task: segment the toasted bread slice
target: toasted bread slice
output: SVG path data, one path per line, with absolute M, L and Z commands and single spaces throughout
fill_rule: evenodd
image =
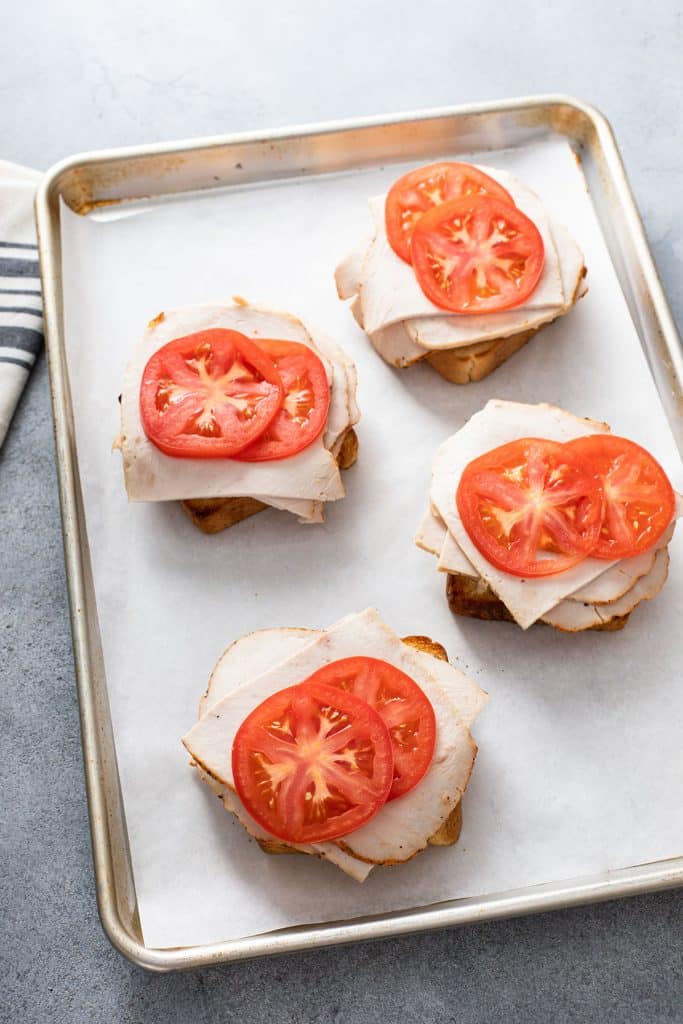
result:
M 481 380 L 491 373 L 535 336 L 542 328 L 534 328 L 503 338 L 481 342 L 461 348 L 440 351 L 432 350 L 426 356 L 426 361 L 447 381 L 457 384 L 464 384 Z
M 456 573 L 449 573 L 446 582 L 446 594 L 449 606 L 455 614 L 486 620 L 515 622 L 505 605 L 483 579 Z M 617 616 L 601 624 L 587 627 L 597 631 L 615 631 L 623 629 L 629 617 L 628 613 L 622 616 Z
M 233 497 L 231 498 L 203 498 L 183 500 L 181 504 L 196 527 L 206 534 L 213 534 L 220 532 L 269 507 L 266 503 L 250 497 Z M 358 438 L 353 428 L 348 428 L 337 454 L 337 462 L 341 470 L 349 469 L 356 461 L 358 453 Z
M 357 460 L 359 445 L 357 434 L 353 428 L 349 428 L 344 436 L 336 456 L 340 470 L 346 470 L 352 467 Z
M 428 845 L 439 846 L 446 846 L 455 844 L 459 838 L 462 826 L 462 801 L 460 801 L 440 827 L 428 840 Z M 415 635 L 402 638 L 402 642 L 415 649 L 444 661 L 448 660 L 446 649 L 440 644 L 427 637 Z M 304 852 L 294 848 L 283 842 L 275 840 L 257 840 L 262 850 L 270 854 L 291 854 Z
M 452 383 L 461 384 L 482 380 L 522 347 L 553 320 L 541 325 L 541 326 L 504 337 L 493 339 L 458 348 L 429 351 L 426 355 L 426 360 L 443 378 Z M 583 281 L 586 275 L 586 269 L 584 265 L 569 309 L 576 303 L 583 293 Z M 558 317 L 563 314 L 558 311 Z
M 182 506 L 194 524 L 204 533 L 213 534 L 221 531 L 269 507 L 259 500 L 248 497 L 234 497 L 229 498 L 195 499 L 181 501 Z

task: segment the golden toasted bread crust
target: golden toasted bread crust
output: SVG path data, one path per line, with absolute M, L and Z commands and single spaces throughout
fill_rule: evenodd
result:
M 359 443 L 357 435 L 353 428 L 349 428 L 344 435 L 342 442 L 337 455 L 337 462 L 340 470 L 346 470 L 352 467 L 357 460 L 358 455 Z
M 269 507 L 268 505 L 254 498 L 248 497 L 231 497 L 233 498 L 191 499 L 181 501 L 181 505 L 196 527 L 206 534 L 215 534 Z M 351 467 L 357 460 L 359 443 L 358 438 L 352 427 L 345 434 L 337 456 L 337 461 L 340 469 L 345 470 Z
M 445 379 L 452 383 L 461 384 L 478 381 L 486 377 L 523 346 L 541 329 L 540 327 L 517 333 L 506 338 L 495 339 L 460 348 L 445 350 L 431 350 L 426 357 L 426 361 Z
M 223 530 L 263 510 L 268 506 L 254 498 L 246 497 L 236 497 L 232 498 L 196 499 L 180 501 L 182 506 L 194 524 L 204 533 L 213 534 Z
M 277 840 L 257 839 L 258 844 L 263 852 L 273 855 L 294 854 L 303 854 L 304 851 L 296 849 L 283 842 Z
M 439 846 L 447 846 L 454 845 L 458 840 L 461 832 L 462 824 L 462 799 L 441 826 L 428 840 L 428 845 Z
M 515 622 L 507 608 L 483 579 L 460 574 L 449 573 L 446 582 L 446 595 L 449 606 L 455 614 L 486 620 Z M 615 631 L 623 629 L 630 615 L 628 614 L 588 628 L 595 631 Z
M 430 655 L 442 661 L 448 661 L 448 657 L 447 652 L 444 646 L 423 635 L 412 635 L 401 638 L 403 643 L 417 650 Z
M 478 381 L 486 377 L 523 346 L 552 321 L 548 321 L 540 327 L 523 331 L 507 336 L 453 349 L 435 350 L 427 352 L 426 359 L 435 370 L 449 382 L 460 384 Z M 584 265 L 572 301 L 572 305 L 578 301 L 581 285 L 587 271 Z
M 624 628 L 629 618 L 630 613 L 625 614 L 627 615 L 615 617 L 606 622 L 590 627 L 593 631 L 619 631 Z

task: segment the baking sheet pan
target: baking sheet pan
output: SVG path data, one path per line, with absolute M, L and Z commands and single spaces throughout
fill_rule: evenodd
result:
M 337 925 L 300 928 L 182 950 L 152 950 L 142 947 L 135 917 L 135 895 L 125 843 L 125 829 L 115 770 L 94 606 L 89 568 L 86 563 L 82 511 L 78 509 L 73 436 L 63 359 L 62 286 L 59 264 L 59 196 L 81 213 L 104 201 L 175 195 L 182 191 L 281 178 L 372 167 L 401 160 L 429 159 L 439 154 L 469 152 L 486 146 L 505 147 L 542 139 L 553 129 L 582 146 L 582 159 L 597 212 L 613 233 L 621 225 L 617 271 L 659 382 L 665 381 L 663 396 L 671 413 L 680 397 L 675 377 L 681 357 L 664 302 L 638 224 L 607 127 L 597 115 L 563 99 L 509 103 L 467 112 L 448 111 L 416 118 L 278 134 L 265 139 L 239 139 L 79 160 L 52 173 L 39 198 L 39 215 L 64 519 L 96 864 L 101 913 L 106 930 L 121 950 L 144 965 L 160 969 L 441 925 L 633 891 L 680 881 L 680 864 L 626 870 L 613 877 L 550 884 L 538 889 L 472 899 Z M 420 588 L 433 581 L 433 565 L 422 555 Z M 502 394 L 504 368 L 491 378 L 487 394 Z M 457 633 L 441 637 L 457 656 Z M 345 515 L 344 502 L 335 514 L 342 530 Z M 473 391 L 462 409 L 475 400 Z

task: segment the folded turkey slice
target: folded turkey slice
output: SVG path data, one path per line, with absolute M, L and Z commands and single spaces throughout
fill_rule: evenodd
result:
M 562 631 L 575 632 L 609 623 L 613 619 L 628 615 L 640 602 L 654 598 L 661 590 L 665 583 L 668 575 L 669 558 L 668 548 L 664 547 L 656 551 L 652 567 L 647 573 L 636 580 L 633 585 L 619 598 L 607 604 L 590 604 L 567 600 L 561 602 L 547 613 L 541 617 L 542 621 Z
M 289 627 L 257 630 L 234 642 L 224 653 L 217 663 L 210 677 L 208 686 L 199 703 L 199 719 L 218 702 L 245 682 L 255 678 L 302 650 L 313 641 L 323 637 L 326 631 L 310 629 Z M 469 727 L 475 720 L 487 701 L 487 694 L 460 670 L 450 663 L 418 650 L 411 648 L 412 655 L 437 681 L 453 698 L 457 705 L 462 721 Z M 350 616 L 350 622 L 356 621 L 357 616 Z
M 249 815 L 237 794 L 227 786 L 219 782 L 199 766 L 195 765 L 202 779 L 221 800 L 226 810 L 237 818 L 248 834 L 264 845 L 273 844 L 277 847 L 277 852 L 287 852 L 287 850 L 308 854 L 333 863 L 348 875 L 359 882 L 364 882 L 374 866 L 360 860 L 331 843 L 309 844 L 283 844 L 259 826 Z
M 373 346 L 380 356 L 390 365 L 401 368 L 413 365 L 426 357 L 427 351 L 423 347 L 412 340 L 407 329 L 410 321 L 401 321 L 368 335 Z M 434 322 L 437 331 L 440 324 L 447 322 L 449 318 L 434 318 Z M 362 328 L 362 314 L 358 303 L 358 317 Z M 351 309 L 354 310 L 355 302 Z
M 630 592 L 639 580 L 651 574 L 659 551 L 667 548 L 675 530 L 675 523 L 672 523 L 652 549 L 619 561 L 589 583 L 573 592 L 567 600 L 597 607 L 611 605 Z
M 430 507 L 423 517 L 414 538 L 414 543 L 423 550 L 438 557 L 448 536 L 448 532 L 445 524 L 436 510 Z
M 366 236 L 351 250 L 338 266 L 335 271 L 335 280 L 338 296 L 342 300 L 351 299 L 359 293 L 364 261 L 375 236 Z
M 151 323 L 127 367 L 121 401 L 121 447 L 127 491 L 131 500 L 142 501 L 251 496 L 280 508 L 287 508 L 305 518 L 315 517 L 319 510 L 311 503 L 336 500 L 345 494 L 334 454 L 326 445 L 333 449 L 353 420 L 355 376 L 346 357 L 337 362 L 338 348 L 326 339 L 317 346 L 303 324 L 293 316 L 265 311 L 238 304 L 233 306 L 206 305 L 181 309 L 163 314 Z M 187 334 L 215 327 L 234 329 L 251 338 L 279 338 L 300 342 L 315 350 L 326 367 L 331 387 L 331 402 L 326 433 L 301 452 L 287 459 L 258 463 L 243 463 L 235 460 L 179 459 L 165 455 L 149 441 L 142 428 L 139 409 L 139 389 L 143 370 L 151 354 L 169 341 Z
M 271 694 L 299 682 L 330 661 L 362 654 L 387 660 L 415 679 L 433 705 L 438 723 L 434 758 L 425 776 L 411 792 L 385 805 L 369 823 L 333 844 L 315 844 L 317 854 L 326 856 L 325 846 L 332 845 L 367 863 L 394 863 L 406 860 L 425 847 L 460 800 L 468 781 L 476 752 L 467 724 L 482 706 L 487 696 L 458 670 L 409 648 L 382 622 L 373 609 L 346 618 L 307 642 L 298 632 L 285 640 L 291 655 L 253 679 L 225 692 L 236 681 L 237 665 L 229 650 L 217 667 L 202 705 L 205 714 L 182 741 L 201 769 L 234 793 L 230 754 L 235 733 L 248 713 Z M 249 639 L 250 649 L 256 650 L 258 639 Z
M 438 450 L 433 466 L 430 500 L 438 518 L 436 523 L 430 525 L 428 516 L 421 525 L 416 541 L 420 546 L 435 545 L 440 537 L 439 568 L 444 571 L 482 577 L 503 602 L 519 625 L 526 628 L 568 599 L 593 605 L 617 600 L 629 591 L 628 578 L 635 584 L 638 580 L 654 569 L 654 562 L 626 560 L 607 561 L 589 558 L 563 573 L 539 579 L 521 579 L 498 570 L 478 551 L 470 539 L 458 514 L 455 495 L 462 471 L 469 462 L 493 448 L 519 438 L 533 436 L 562 441 L 589 434 L 610 431 L 606 424 L 578 417 L 550 405 L 530 405 L 492 400 Z M 669 541 L 662 538 L 663 547 Z

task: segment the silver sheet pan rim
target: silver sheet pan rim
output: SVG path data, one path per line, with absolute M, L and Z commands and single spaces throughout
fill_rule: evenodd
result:
M 516 118 L 565 134 L 569 140 L 599 152 L 602 173 L 619 209 L 623 237 L 628 238 L 631 267 L 616 268 L 623 286 L 637 267 L 639 299 L 636 322 L 651 363 L 660 393 L 680 448 L 683 428 L 677 429 L 683 402 L 683 350 L 650 250 L 611 126 L 599 110 L 573 97 L 553 94 L 438 108 L 263 131 L 90 152 L 65 158 L 46 172 L 36 195 L 36 211 L 62 525 L 80 715 L 83 756 L 99 914 L 106 936 L 123 956 L 145 969 L 160 972 L 393 936 L 568 907 L 676 887 L 683 885 L 683 857 L 510 892 L 460 899 L 425 907 L 343 922 L 295 927 L 210 945 L 172 949 L 150 949 L 143 944 L 139 927 L 102 665 L 93 647 L 94 609 L 64 351 L 59 224 L 60 196 L 80 212 L 125 198 L 125 167 L 163 164 L 159 193 L 165 194 L 179 164 L 190 154 L 227 154 L 245 147 L 264 147 L 272 153 L 288 143 L 442 122 Z M 240 176 L 216 177 L 205 188 L 238 182 Z M 194 191 L 191 179 L 179 182 L 178 191 Z M 97 171 L 106 170 L 104 186 Z

